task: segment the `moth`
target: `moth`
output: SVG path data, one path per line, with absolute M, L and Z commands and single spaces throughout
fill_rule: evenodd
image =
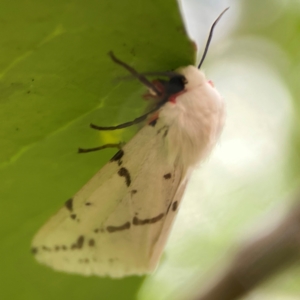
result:
M 148 87 L 148 97 L 154 100 L 155 106 L 150 112 L 130 122 L 110 127 L 102 127 L 91 124 L 92 128 L 100 130 L 113 130 L 126 127 L 142 121 L 147 122 L 126 145 L 107 145 L 91 149 L 80 149 L 80 152 L 89 152 L 112 146 L 121 148 L 102 169 L 73 197 L 66 201 L 64 206 L 37 232 L 32 243 L 32 252 L 38 261 L 57 270 L 79 274 L 118 277 L 147 274 L 154 271 L 164 248 L 191 173 L 197 164 L 207 157 L 218 140 L 224 123 L 224 101 L 213 85 L 199 69 L 206 55 L 214 27 L 226 10 L 213 23 L 203 55 L 198 68 L 193 66 L 183 67 L 171 72 L 141 74 L 110 53 L 112 60 L 125 68 L 135 77 Z M 147 80 L 147 76 L 159 76 L 159 79 L 151 81 Z

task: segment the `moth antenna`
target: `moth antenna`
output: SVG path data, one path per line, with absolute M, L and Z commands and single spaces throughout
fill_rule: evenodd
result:
M 120 65 L 126 69 L 128 71 L 143 84 L 147 87 L 152 90 L 158 95 L 159 95 L 160 97 L 161 93 L 144 75 L 139 73 L 133 68 L 124 62 L 120 60 L 117 58 L 116 57 L 112 51 L 111 50 L 108 54 L 114 62 Z
M 208 51 L 209 46 L 212 38 L 213 32 L 214 29 L 216 25 L 225 12 L 230 8 L 228 6 L 218 17 L 214 22 L 211 27 L 209 34 L 209 37 L 208 37 L 204 51 L 202 55 L 202 57 L 198 66 L 198 69 L 200 69 L 203 62 L 205 58 Z

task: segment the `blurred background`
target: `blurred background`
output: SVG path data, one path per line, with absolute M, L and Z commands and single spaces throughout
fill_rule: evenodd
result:
M 209 278 L 213 278 L 230 260 L 238 245 L 242 245 L 245 240 L 254 238 L 263 234 L 286 212 L 299 185 L 299 99 L 300 87 L 299 83 L 300 37 L 300 1 L 286 0 L 249 1 L 231 0 L 214 1 L 184 0 L 181 5 L 188 31 L 192 39 L 197 41 L 199 62 L 212 23 L 223 9 L 230 7 L 216 27 L 207 58 L 202 67 L 208 78 L 214 81 L 216 87 L 226 100 L 227 110 L 227 120 L 220 142 L 209 159 L 196 170 L 189 185 L 165 254 L 165 259 L 155 274 L 147 278 L 140 292 L 140 299 L 184 299 L 191 290 L 201 290 Z M 291 268 L 277 275 L 243 299 L 262 299 L 285 300 L 300 299 L 300 266 L 296 264 Z
M 141 300 L 185 300 L 196 291 L 200 291 L 227 266 L 240 246 L 267 233 L 290 208 L 299 185 L 299 158 L 300 136 L 299 124 L 300 20 L 300 0 L 183 0 L 179 2 L 189 35 L 197 43 L 199 63 L 212 23 L 226 7 L 231 7 L 216 26 L 210 48 L 202 69 L 226 100 L 227 119 L 220 141 L 210 157 L 194 171 L 160 265 L 153 275 L 145 277 L 132 277 L 118 280 L 61 273 L 37 264 L 29 252 L 31 239 L 39 227 L 113 155 L 115 150 L 82 156 L 76 153 L 78 146 L 93 147 L 109 142 L 127 141 L 136 128 L 105 135 L 91 130 L 88 125 L 93 122 L 99 125 L 126 122 L 143 111 L 141 96 L 146 90 L 137 82 L 112 80 L 127 74 L 108 59 L 107 52 L 112 49 L 125 61 L 142 71 L 163 71 L 192 61 L 191 48 L 184 35 L 175 0 L 130 0 L 125 1 L 73 0 L 16 1 L 2 0 L 0 4 L 0 116 L 1 122 L 0 183 L 0 298 L 18 300 L 112 299 Z M 295 262 L 291 267 L 277 274 L 249 294 L 244 300 L 300 300 L 300 267 Z

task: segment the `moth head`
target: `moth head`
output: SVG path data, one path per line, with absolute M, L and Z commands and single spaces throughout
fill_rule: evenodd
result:
M 209 46 L 211 41 L 214 29 L 216 25 L 222 16 L 229 8 L 226 8 L 218 17 L 214 22 L 211 27 L 209 34 L 202 57 L 199 64 L 197 68 L 193 66 L 189 66 L 177 69 L 176 72 L 181 75 L 185 78 L 184 88 L 187 90 L 195 88 L 205 84 L 208 82 L 209 83 L 211 87 L 213 87 L 213 83 L 207 81 L 204 74 L 200 69 L 208 51 Z
M 207 81 L 203 72 L 198 69 L 197 68 L 197 67 L 191 65 L 189 66 L 180 68 L 175 71 L 183 77 L 184 77 L 184 88 L 187 90 L 200 86 L 206 83 Z
M 166 102 L 170 96 L 178 93 L 182 91 L 186 88 L 187 81 L 184 75 L 177 72 L 171 72 L 170 74 L 168 73 L 167 72 L 165 76 L 169 77 L 169 80 L 157 79 L 152 81 L 152 85 L 161 93 L 157 94 L 155 90 L 150 88 L 149 90 L 148 88 L 148 94 L 145 95 L 151 95 L 153 99 L 154 98 L 158 99 L 161 103 L 162 104 Z

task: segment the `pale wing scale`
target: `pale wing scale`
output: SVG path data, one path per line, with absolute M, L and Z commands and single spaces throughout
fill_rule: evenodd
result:
M 180 202 L 177 188 L 182 195 L 183 189 L 180 185 L 183 175 L 179 166 L 169 164 L 167 157 L 167 148 L 165 143 L 166 127 L 159 119 L 155 126 L 147 125 L 139 131 L 123 149 L 124 153 L 122 157 L 106 164 L 65 206 L 44 225 L 36 235 L 32 243 L 37 260 L 58 270 L 89 275 L 109 275 L 113 277 L 120 277 L 132 274 L 143 274 L 153 271 L 161 254 L 176 212 L 170 206 L 176 196 Z

